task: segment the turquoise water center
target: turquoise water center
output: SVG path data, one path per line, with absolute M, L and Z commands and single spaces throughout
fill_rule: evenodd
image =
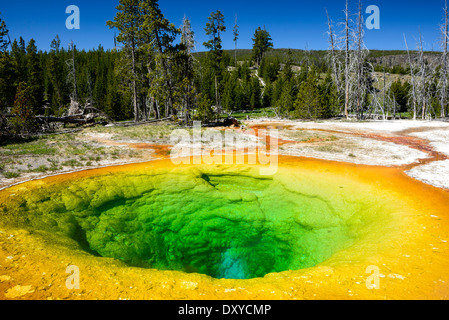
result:
M 93 171 L 88 174 L 75 174 L 55 180 L 48 179 L 24 185 L 20 193 L 11 194 L 8 201 L 0 205 L 1 224 L 28 229 L 54 240 L 54 235 L 74 241 L 82 249 L 92 255 L 117 259 L 133 267 L 167 270 L 204 274 L 217 279 L 246 279 L 262 277 L 270 273 L 310 268 L 324 261 L 340 250 L 350 247 L 380 225 L 387 226 L 393 210 L 384 204 L 382 196 L 369 185 L 349 178 L 345 175 L 299 167 L 281 166 L 275 176 L 261 176 L 258 169 L 248 166 L 192 166 L 172 167 L 168 165 L 131 169 Z

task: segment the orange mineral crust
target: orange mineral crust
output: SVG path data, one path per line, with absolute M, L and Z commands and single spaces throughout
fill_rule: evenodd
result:
M 278 172 L 270 176 L 260 175 L 260 165 L 221 165 L 189 164 L 175 165 L 168 160 L 98 169 L 35 180 L 0 191 L 0 299 L 24 299 L 35 300 L 58 299 L 228 299 L 447 299 L 449 295 L 449 193 L 417 181 L 407 176 L 401 169 L 356 165 L 320 160 L 280 156 Z

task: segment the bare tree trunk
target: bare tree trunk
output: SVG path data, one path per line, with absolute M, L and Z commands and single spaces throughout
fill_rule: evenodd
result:
M 422 120 L 425 120 L 427 109 L 427 90 L 426 85 L 427 75 L 425 62 L 422 35 L 420 31 L 418 50 L 419 48 L 419 58 L 420 76 L 421 80 L 420 84 L 419 97 L 419 101 L 421 101 L 422 105 Z
M 326 8 L 326 13 L 328 21 L 329 33 L 330 53 L 331 65 L 334 75 L 334 79 L 338 91 L 341 91 L 340 76 L 340 71 L 338 67 L 337 60 L 336 51 L 337 47 L 335 41 L 335 32 L 334 34 L 332 23 L 328 12 Z
M 222 112 L 221 107 L 220 98 L 218 88 L 218 80 L 216 75 L 215 78 L 215 88 L 216 100 L 216 104 L 217 112 L 218 116 L 220 116 Z
M 160 114 L 160 110 L 158 101 L 153 97 L 152 98 L 155 111 L 155 117 L 157 120 L 161 118 Z
M 173 91 L 172 84 L 169 78 L 169 72 L 167 62 L 165 58 L 163 53 L 161 41 L 159 35 L 159 30 L 156 29 L 155 32 L 156 44 L 158 51 L 158 52 L 161 56 L 162 67 L 164 74 L 165 79 L 165 83 L 167 87 L 168 95 L 167 107 L 169 108 L 170 115 L 174 115 L 173 100 Z M 168 117 L 168 115 L 165 116 Z
M 134 36 L 131 36 L 132 40 L 131 41 L 131 48 L 132 68 L 132 75 L 133 77 L 132 82 L 133 98 L 133 102 L 134 112 L 135 122 L 138 122 L 140 118 L 138 104 L 138 99 L 137 95 L 138 95 L 137 91 L 136 70 L 136 62 L 135 45 L 135 41 Z
M 350 32 L 349 19 L 350 12 L 349 11 L 348 0 L 346 0 L 345 19 L 345 116 L 348 120 L 349 116 L 349 100 L 350 82 L 350 78 L 349 80 L 350 74 L 350 40 L 349 36 Z
M 414 112 L 413 120 L 416 120 L 417 118 L 417 100 L 416 85 L 415 80 L 414 65 L 412 62 L 412 61 L 409 49 L 405 35 L 404 33 L 404 39 L 408 55 L 409 64 L 411 76 L 412 88 L 412 94 L 413 108 Z
M 357 118 L 361 120 L 362 96 L 363 92 L 361 85 L 363 74 L 363 65 L 364 61 L 362 54 L 363 31 L 363 27 L 362 6 L 361 1 L 359 1 L 359 9 L 357 21 L 357 52 L 356 57 L 357 87 L 357 106 L 356 110 Z
M 78 94 L 77 77 L 76 73 L 75 54 L 76 47 L 75 46 L 72 41 L 72 50 L 73 72 L 73 87 L 74 85 L 73 92 L 73 99 L 76 103 L 77 102 L 79 101 Z
M 447 104 L 448 98 L 448 48 L 449 26 L 449 13 L 447 4 L 447 0 L 445 0 L 445 4 L 444 13 L 445 21 L 444 26 L 442 29 L 442 38 L 443 36 L 442 43 L 443 49 L 441 65 L 440 93 L 441 114 L 441 118 L 445 118 L 445 109 Z

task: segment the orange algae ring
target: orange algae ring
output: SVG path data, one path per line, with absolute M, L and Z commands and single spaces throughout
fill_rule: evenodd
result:
M 449 235 L 448 217 L 449 193 L 408 178 L 400 169 L 356 165 L 293 157 L 280 157 L 278 172 L 271 176 L 261 176 L 258 165 L 174 165 L 168 160 L 91 170 L 32 181 L 0 191 L 0 263 L 4 268 L 0 273 L 0 298 L 55 299 L 362 299 L 444 299 L 448 297 Z M 66 281 L 70 275 L 66 273 L 69 266 L 76 266 L 79 271 L 79 289 L 68 288 Z M 17 286 L 28 289 L 18 295 Z

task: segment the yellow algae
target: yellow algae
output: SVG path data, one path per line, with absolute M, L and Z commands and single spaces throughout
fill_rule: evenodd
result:
M 446 192 L 426 185 L 409 178 L 398 169 L 351 165 L 326 161 L 288 157 L 280 157 L 278 172 L 272 176 L 260 176 L 258 166 L 238 165 L 173 165 L 169 160 L 94 170 L 52 177 L 15 186 L 0 192 L 1 246 L 0 264 L 8 267 L 5 273 L 17 282 L 0 282 L 0 298 L 23 277 L 36 289 L 25 297 L 35 299 L 60 298 L 83 299 L 395 299 L 424 299 L 447 298 L 449 257 L 447 243 L 449 236 L 447 217 L 449 197 Z M 71 264 L 79 267 L 81 278 L 79 291 L 65 288 L 66 267 Z M 374 276 L 378 276 L 379 289 L 369 289 Z M 366 271 L 379 270 L 378 275 Z M 18 258 L 6 259 L 11 255 Z

